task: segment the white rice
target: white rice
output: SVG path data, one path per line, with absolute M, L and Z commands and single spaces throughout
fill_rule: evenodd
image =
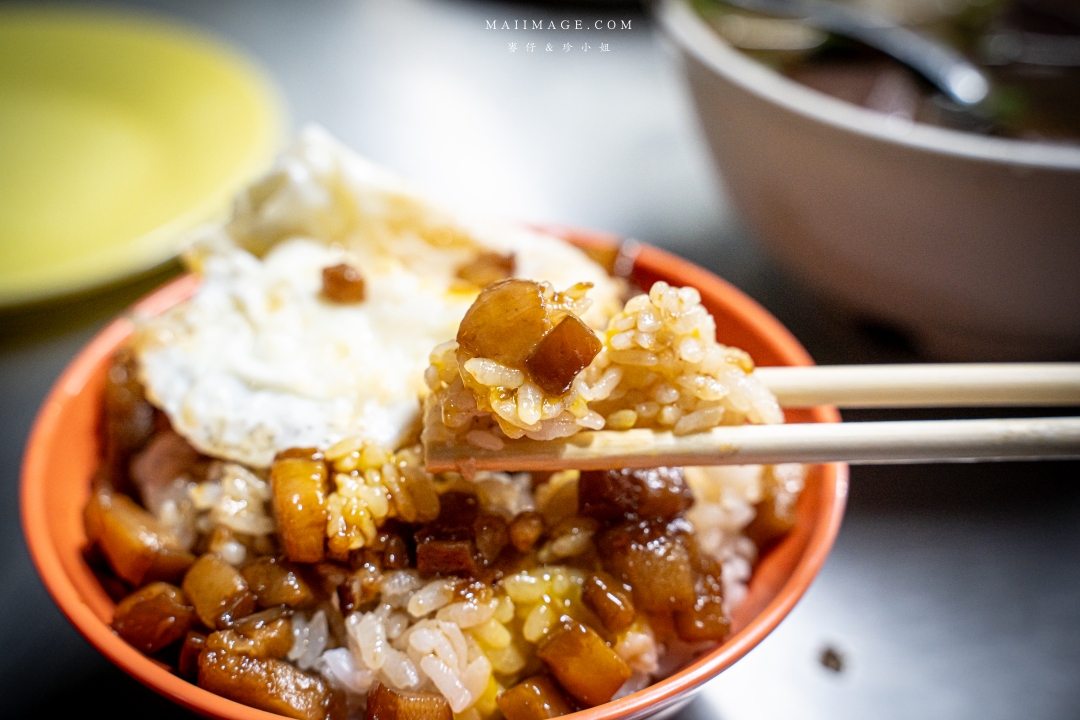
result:
M 388 572 L 381 583 L 378 607 L 368 612 L 355 612 L 346 618 L 348 649 L 326 650 L 316 662 L 309 653 L 320 636 L 312 629 L 319 615 L 308 621 L 301 619 L 290 659 L 311 664 L 326 678 L 345 691 L 358 704 L 376 680 L 396 690 L 437 692 L 447 699 L 454 713 L 478 720 L 494 713 L 494 696 L 500 689 L 493 676 L 514 676 L 527 666 L 525 647 L 541 642 L 567 607 L 581 602 L 581 588 L 588 573 L 572 568 L 551 564 L 506 576 L 494 589 L 494 596 L 462 598 L 456 592 L 462 581 L 451 577 L 422 581 L 415 569 Z M 720 562 L 726 612 L 731 612 L 744 597 L 757 548 L 741 532 L 754 517 L 754 504 L 781 486 L 796 493 L 801 487 L 802 467 L 764 468 L 760 466 L 686 468 L 687 480 L 696 500 L 688 514 L 702 550 Z M 628 695 L 677 670 L 711 644 L 674 641 L 661 646 L 643 615 L 614 641 L 613 650 L 629 664 L 634 673 L 615 697 Z M 529 508 L 550 513 L 569 489 L 576 496 L 576 471 L 539 486 L 547 491 L 533 496 L 528 474 L 479 473 L 476 480 L 483 509 L 510 517 Z M 578 518 L 540 549 L 541 559 L 553 563 L 588 549 L 596 524 L 589 518 Z
M 329 629 L 325 611 L 319 610 L 313 614 L 309 619 L 300 614 L 293 614 L 292 621 L 293 645 L 286 657 L 297 665 L 301 670 L 311 670 L 317 666 L 329 642 Z
M 199 534 L 212 537 L 210 549 L 237 567 L 276 531 L 265 470 L 280 449 L 319 444 L 332 468 L 327 535 L 333 560 L 371 544 L 387 518 L 421 523 L 434 505 L 433 478 L 423 472 L 416 448 L 390 449 L 414 426 L 419 376 L 427 348 L 453 334 L 471 296 L 454 292 L 456 267 L 482 250 L 516 254 L 518 275 L 566 284 L 580 278 L 594 284 L 592 308 L 583 283 L 570 287 L 559 301 L 601 332 L 604 348 L 563 397 L 548 397 L 523 372 L 482 357 L 459 360 L 456 342 L 436 346 L 423 379 L 433 391 L 426 426 L 482 448 L 499 449 L 512 438 L 555 439 L 589 429 L 659 427 L 684 435 L 722 424 L 781 422 L 779 407 L 755 377 L 748 355 L 715 342 L 716 328 L 695 290 L 658 283 L 616 313 L 623 287 L 577 249 L 549 236 L 462 219 L 422 200 L 400 182 L 341 148 L 321 130 L 309 130 L 267 177 L 239 199 L 232 222 L 212 229 L 185 258 L 203 281 L 194 299 L 155 319 L 142 321 L 136 347 L 147 395 L 195 448 L 233 462 L 215 462 L 202 484 L 181 477 L 158 488 L 148 507 L 192 546 Z M 373 609 L 345 617 L 347 646 L 333 648 L 326 611 L 292 614 L 293 643 L 286 657 L 302 670 L 317 672 L 347 693 L 354 714 L 376 681 L 398 690 L 439 692 L 460 720 L 480 720 L 494 714 L 499 682 L 533 669 L 534 652 L 566 609 L 580 603 L 586 572 L 561 564 L 592 550 L 597 522 L 577 517 L 577 472 L 556 474 L 534 491 L 529 473 L 475 473 L 481 507 L 508 520 L 534 509 L 561 531 L 537 549 L 541 567 L 511 574 L 486 596 L 461 597 L 458 579 L 422 578 L 415 569 L 385 573 Z M 767 486 L 779 504 L 794 502 L 802 485 L 801 470 L 778 468 L 687 469 L 687 477 L 697 501 L 688 515 L 703 551 L 719 561 L 727 611 L 742 601 L 757 550 L 743 533 Z M 615 697 L 635 692 L 685 664 L 709 644 L 660 643 L 643 615 L 613 640 L 614 650 L 634 671 Z M 320 270 L 343 260 L 358 261 L 371 297 L 361 306 L 333 307 L 320 295 Z M 433 234 L 453 234 L 457 243 L 431 242 Z M 465 386 L 494 390 L 482 401 Z M 412 224 L 397 229 L 403 207 Z
M 501 449 L 503 439 L 527 437 L 541 441 L 570 436 L 584 429 L 658 427 L 682 436 L 722 425 L 783 422 L 783 416 L 774 397 L 753 374 L 753 364 L 746 352 L 717 343 L 715 323 L 700 302 L 700 295 L 692 288 L 675 288 L 657 281 L 647 295 L 634 296 L 608 324 L 601 351 L 575 379 L 566 395 L 548 397 L 521 371 L 486 358 L 466 357 L 453 341 L 439 346 L 431 353 L 431 366 L 424 376 L 433 394 L 427 401 L 425 437 L 429 442 L 452 440 L 460 435 L 464 442 L 489 450 Z M 584 298 L 567 299 L 548 285 L 540 285 L 552 303 L 582 303 Z

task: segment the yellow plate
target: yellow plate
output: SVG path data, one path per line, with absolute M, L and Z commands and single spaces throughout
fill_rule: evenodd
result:
M 111 13 L 20 9 L 0 11 L 0 307 L 92 288 L 156 266 L 174 256 L 190 228 L 223 214 L 235 192 L 268 164 L 279 143 L 281 130 L 278 95 L 266 77 L 250 62 L 219 43 L 186 29 L 141 17 Z

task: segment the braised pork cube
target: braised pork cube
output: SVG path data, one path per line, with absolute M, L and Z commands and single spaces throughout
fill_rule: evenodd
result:
M 319 601 L 314 607 L 313 613 L 323 612 L 327 620 L 329 635 L 331 641 L 328 647 L 342 647 L 348 645 L 348 639 L 345 618 L 340 609 L 331 599 L 325 599 Z
M 473 524 L 475 536 L 474 540 L 477 550 L 486 564 L 494 563 L 509 542 L 509 533 L 508 524 L 501 516 L 485 513 L 477 517 Z
M 584 584 L 582 598 L 584 602 L 600 619 L 604 626 L 609 632 L 618 633 L 628 628 L 634 620 L 635 611 L 630 593 L 614 578 L 607 573 L 600 572 L 589 575 Z
M 101 488 L 94 492 L 84 511 L 85 528 L 89 540 L 97 544 L 116 575 L 136 587 L 153 580 L 177 581 L 196 559 L 184 547 L 177 536 L 159 522 L 156 518 L 125 495 Z
M 228 627 L 241 618 L 251 614 L 256 608 L 256 597 L 241 574 L 217 554 L 207 553 L 200 557 L 185 575 L 183 583 L 184 591 L 193 604 L 199 618 L 207 627 L 221 629 Z
M 206 634 L 193 630 L 188 630 L 188 634 L 184 636 L 184 643 L 180 647 L 180 657 L 176 664 L 176 674 L 190 682 L 199 682 L 199 656 L 206 647 Z
M 581 514 L 607 521 L 618 521 L 631 514 L 644 519 L 656 518 L 671 519 L 684 512 L 693 505 L 693 495 L 685 479 L 681 468 L 660 467 L 652 469 L 629 469 L 582 472 L 578 485 L 579 500 Z
M 669 612 L 660 612 L 656 613 L 647 613 L 648 624 L 658 645 L 667 645 L 676 641 L 678 638 L 674 623 L 673 613 Z
M 309 585 L 295 570 L 287 560 L 271 557 L 262 557 L 241 568 L 241 574 L 256 597 L 259 605 L 264 608 L 268 608 L 283 605 L 295 608 L 307 605 L 314 601 L 314 595 Z
M 482 251 L 474 259 L 460 266 L 456 272 L 456 277 L 472 284 L 480 288 L 484 288 L 491 284 L 511 277 L 515 269 L 515 255 L 511 253 L 505 255 L 490 251 Z
M 794 529 L 797 518 L 796 502 L 805 481 L 803 466 L 792 464 L 783 464 L 765 467 L 762 479 L 764 497 L 755 507 L 755 516 L 744 532 L 757 546 L 762 552 L 779 541 Z
M 422 573 L 474 576 L 486 564 L 475 543 L 475 524 L 478 518 L 478 502 L 476 496 L 458 491 L 449 491 L 440 496 L 441 514 L 435 521 L 423 526 L 415 533 L 417 569 Z
M 114 603 L 118 603 L 132 592 L 132 588 L 115 574 L 100 548 L 97 544 L 88 544 L 81 549 L 81 556 L 100 584 L 102 588 Z
M 221 650 L 249 655 L 253 657 L 281 659 L 287 655 L 293 644 L 292 625 L 288 612 L 282 608 L 274 608 L 250 615 L 234 623 L 231 628 L 211 633 L 206 642 L 206 647 L 211 650 Z
M 327 516 L 328 471 L 320 453 L 314 450 L 293 450 L 279 454 L 272 465 L 271 474 L 272 504 L 278 524 L 278 533 L 287 558 L 293 562 L 310 563 L 321 561 L 325 555 Z
M 434 521 L 440 514 L 440 498 L 430 478 L 425 473 L 421 467 L 399 463 L 399 469 L 402 475 L 399 481 L 402 492 L 395 498 L 401 520 L 408 523 L 422 523 Z
M 383 575 L 380 569 L 372 563 L 365 563 L 348 575 L 338 586 L 336 591 L 341 612 L 347 615 L 356 609 L 376 600 L 380 593 Z
M 484 289 L 466 313 L 458 329 L 457 340 L 461 350 L 473 357 L 488 358 L 510 367 L 521 368 L 551 328 L 541 287 L 537 283 L 525 280 L 509 279 L 492 284 Z
M 705 594 L 695 598 L 695 604 L 691 609 L 674 613 L 675 630 L 679 638 L 688 642 L 711 641 L 720 641 L 727 637 L 730 631 L 730 622 L 723 609 L 722 598 L 719 594 Z
M 387 537 L 383 552 L 382 566 L 388 570 L 399 569 L 405 568 L 409 566 L 409 558 L 408 547 L 404 539 L 398 534 L 391 533 Z
M 321 599 L 329 598 L 337 592 L 337 588 L 348 578 L 350 571 L 347 566 L 328 560 L 307 567 L 306 577 L 310 582 L 317 596 Z
M 103 403 L 103 436 L 104 464 L 113 482 L 120 488 L 126 487 L 129 458 L 149 440 L 154 428 L 154 409 L 145 398 L 144 389 L 138 379 L 136 360 L 130 349 L 125 347 L 116 354 L 106 376 Z
M 157 433 L 149 442 L 132 460 L 130 464 L 131 479 L 138 490 L 144 506 L 155 512 L 169 499 L 186 498 L 186 482 L 190 482 L 189 475 L 199 459 L 199 454 L 189 443 L 172 430 Z
M 602 348 L 602 344 L 593 331 L 574 315 L 567 315 L 542 339 L 526 362 L 526 366 L 533 381 L 549 396 L 561 396 L 568 392 L 575 377 L 589 365 Z
M 542 535 L 544 528 L 543 518 L 539 513 L 528 511 L 516 516 L 511 523 L 509 529 L 509 536 L 511 544 L 520 552 L 526 552 L 534 546 Z
M 176 586 L 161 582 L 154 582 L 128 596 L 117 605 L 111 626 L 121 638 L 142 652 L 149 654 L 155 653 L 184 637 L 196 619 L 195 610 L 187 601 L 182 590 Z
M 591 707 L 607 702 L 631 675 L 631 669 L 621 657 L 592 629 L 565 616 L 559 629 L 554 630 L 537 650 L 537 655 L 566 692 L 584 707 Z
M 427 573 L 470 576 L 476 574 L 479 568 L 477 554 L 474 542 L 470 539 L 456 539 L 429 534 L 417 534 L 417 568 L 422 573 Z
M 580 248 L 588 257 L 603 268 L 609 276 L 621 278 L 628 278 L 632 266 L 632 253 L 637 251 L 631 249 L 628 253 L 626 247 L 620 247 L 614 244 L 610 245 L 605 244 L 597 246 L 590 245 Z
M 651 521 L 637 521 L 618 524 L 602 532 L 597 540 L 597 547 L 605 569 L 633 588 L 634 604 L 648 612 L 666 612 L 692 609 L 695 601 L 693 565 L 686 534 L 675 520 L 671 523 Z
M 206 649 L 199 657 L 198 685 L 204 689 L 245 705 L 299 720 L 346 720 L 347 710 L 344 696 L 318 677 L 304 672 L 281 660 L 258 658 L 218 649 Z
M 205 646 L 207 638 L 206 634 L 190 630 L 185 637 L 180 651 L 177 670 L 180 676 L 192 682 L 197 682 L 198 670 L 198 659 Z
M 497 705 L 507 720 L 546 720 L 575 712 L 575 708 L 551 678 L 546 675 L 536 675 L 520 682 L 499 694 L 496 700 Z
M 453 716 L 449 703 L 442 695 L 428 692 L 404 692 L 394 690 L 380 683 L 376 683 L 368 693 L 365 720 L 452 720 Z
M 331 267 L 324 268 L 322 272 L 322 290 L 324 297 L 332 302 L 342 304 L 353 304 L 361 302 L 365 299 L 365 282 L 359 271 L 354 267 L 346 263 L 342 263 Z
M 755 506 L 755 517 L 744 531 L 745 535 L 753 541 L 759 550 L 763 551 L 775 544 L 791 532 L 795 525 L 794 513 L 781 514 L 778 510 L 776 502 L 773 498 L 767 498 Z

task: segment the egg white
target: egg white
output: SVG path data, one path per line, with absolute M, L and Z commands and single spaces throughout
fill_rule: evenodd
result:
M 232 222 L 206 231 L 187 258 L 203 280 L 193 299 L 141 324 L 134 343 L 148 399 L 164 411 L 177 431 L 204 453 L 259 468 L 269 466 L 276 452 L 292 447 L 325 447 L 347 437 L 361 437 L 391 448 L 400 445 L 416 427 L 430 350 L 456 335 L 457 326 L 476 295 L 454 279 L 455 268 L 482 248 L 515 253 L 517 276 L 549 281 L 561 289 L 581 281 L 593 282 L 594 305 L 585 320 L 599 327 L 619 304 L 621 286 L 579 250 L 555 238 L 518 227 L 458 219 L 409 192 L 398 180 L 348 151 L 319 129 L 308 129 L 267 178 L 240 198 Z M 365 279 L 366 299 L 347 306 L 330 302 L 321 295 L 322 269 L 343 262 L 355 265 Z M 441 247 L 423 234 L 436 223 L 455 228 L 457 240 Z

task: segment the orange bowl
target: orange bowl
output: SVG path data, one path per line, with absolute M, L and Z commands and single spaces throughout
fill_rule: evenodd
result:
M 99 462 L 98 428 L 104 382 L 111 355 L 131 335 L 134 316 L 153 316 L 191 296 L 198 283 L 194 276 L 184 276 L 164 286 L 134 305 L 128 316 L 113 321 L 81 351 L 56 382 L 37 417 L 26 447 L 21 482 L 21 513 L 28 546 L 39 573 L 58 605 L 80 632 L 109 659 L 134 678 L 185 707 L 210 717 L 234 720 L 272 720 L 278 716 L 230 701 L 185 681 L 124 642 L 109 627 L 115 606 L 83 559 L 82 551 L 86 543 L 81 512 L 89 497 L 91 478 Z M 741 658 L 768 635 L 796 604 L 824 563 L 840 525 L 846 499 L 847 467 L 842 464 L 812 466 L 797 507 L 797 523 L 794 531 L 762 558 L 750 580 L 748 596 L 735 613 L 731 638 L 670 677 L 632 695 L 576 714 L 582 720 L 630 720 L 663 711 L 674 712 L 711 678 Z M 716 317 L 719 341 L 746 349 L 758 365 L 810 365 L 813 361 L 793 336 L 759 305 L 731 285 L 695 265 L 655 248 L 644 246 L 634 261 L 633 279 L 646 288 L 658 280 L 699 289 L 704 306 Z M 618 246 L 612 236 L 557 229 L 556 233 L 585 249 L 611 253 Z M 839 422 L 837 409 L 823 407 L 787 412 L 788 422 Z

